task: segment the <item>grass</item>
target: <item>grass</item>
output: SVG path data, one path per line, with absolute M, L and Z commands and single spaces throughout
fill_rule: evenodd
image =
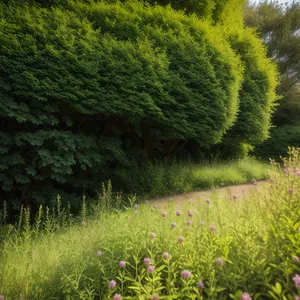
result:
M 249 299 L 284 299 L 292 300 L 296 295 L 300 296 L 300 291 L 294 284 L 300 271 L 299 259 L 300 253 L 300 176 L 295 175 L 300 167 L 300 154 L 294 149 L 289 160 L 285 162 L 286 174 L 275 171 L 271 182 L 248 196 L 235 199 L 229 193 L 227 198 L 218 199 L 215 193 L 211 195 L 210 202 L 203 199 L 190 203 L 188 199 L 182 204 L 181 215 L 177 217 L 175 208 L 171 200 L 163 211 L 148 204 L 136 205 L 134 197 L 130 198 L 129 205 L 122 211 L 113 208 L 120 199 L 113 197 L 110 186 L 95 205 L 89 209 L 83 203 L 81 219 L 69 219 L 69 213 L 60 208 L 60 200 L 55 211 L 47 213 L 40 211 L 34 224 L 30 225 L 28 210 L 22 210 L 20 226 L 7 225 L 0 228 L 0 295 L 8 299 L 121 299 L 115 294 L 121 295 L 122 299 Z M 144 258 L 150 258 L 151 264 L 155 269 L 152 274 L 144 262 Z M 108 285 L 113 279 L 118 285 L 111 289 Z M 238 167 L 245 172 L 248 168 L 242 162 Z M 120 268 L 120 261 L 126 262 L 126 268 Z M 162 258 L 165 251 L 170 255 L 169 259 Z M 228 165 L 227 174 L 235 174 Z M 88 210 L 92 210 L 91 216 L 87 218 Z M 171 227 L 172 222 L 176 223 L 176 228 Z M 182 236 L 185 242 L 180 242 Z
M 253 158 L 249 158 L 241 160 L 235 161 L 224 163 L 225 162 L 215 163 L 196 163 L 191 161 L 167 163 L 165 162 L 150 163 L 147 165 L 140 167 L 133 165 L 132 170 L 122 170 L 118 171 L 118 186 L 122 187 L 126 191 L 132 192 L 145 198 L 151 198 L 159 196 L 176 194 L 227 185 L 247 183 L 253 180 L 266 179 L 268 176 L 269 165 L 258 161 Z

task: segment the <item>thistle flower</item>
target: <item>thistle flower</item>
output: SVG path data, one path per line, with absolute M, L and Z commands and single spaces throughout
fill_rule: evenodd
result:
M 216 260 L 216 264 L 222 266 L 224 265 L 224 262 L 222 258 L 217 258 Z
M 183 270 L 181 273 L 181 277 L 185 279 L 189 279 L 191 277 L 191 273 L 187 270 Z
M 151 259 L 149 258 L 144 258 L 143 263 L 144 261 L 144 264 L 148 266 L 149 265 L 151 264 Z
M 153 273 L 155 269 L 155 267 L 151 265 L 149 267 L 148 265 L 147 272 L 149 273 Z
M 170 256 L 168 252 L 164 252 L 163 254 L 163 258 L 166 260 L 170 259 Z
M 216 227 L 214 225 L 210 225 L 209 228 L 211 232 L 216 232 Z
M 100 251 L 98 251 L 97 254 L 98 257 L 102 256 L 102 252 Z
M 298 256 L 294 256 L 293 258 L 294 262 L 299 263 L 300 261 L 300 260 Z
M 122 299 L 121 295 L 117 294 L 116 294 L 113 296 L 113 300 L 122 300 Z
M 156 234 L 152 232 L 150 235 L 150 238 L 153 239 L 156 237 Z
M 122 268 L 125 268 L 126 266 L 126 262 L 124 261 L 120 261 L 119 265 L 121 269 Z
M 198 289 L 203 289 L 205 285 L 204 284 L 202 281 L 199 281 L 197 284 Z
M 252 300 L 251 296 L 247 293 L 245 292 L 241 295 L 240 300 Z
M 296 287 L 296 288 L 300 288 L 300 277 L 297 273 L 292 279 L 293 280 Z
M 177 224 L 176 226 L 176 223 L 172 222 L 171 225 L 172 228 L 176 228 Z
M 111 289 L 112 289 L 116 288 L 117 284 L 115 280 L 111 280 L 109 283 L 110 290 Z
M 84 221 L 82 221 L 81 224 L 82 227 L 86 227 L 87 225 L 88 224 Z
M 185 242 L 184 241 L 184 237 L 183 236 L 179 236 L 178 238 L 178 242 L 181 243 Z
M 181 215 L 181 211 L 179 210 L 176 211 L 176 216 L 180 216 Z
M 162 213 L 162 217 L 166 217 L 167 215 L 167 213 L 163 211 Z
M 151 300 L 159 300 L 159 296 L 155 295 L 153 296 L 152 296 Z
M 191 217 L 193 216 L 193 213 L 190 211 L 188 211 L 188 216 Z

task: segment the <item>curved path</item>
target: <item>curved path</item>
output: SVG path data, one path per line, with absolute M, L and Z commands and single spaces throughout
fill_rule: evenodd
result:
M 192 202 L 196 202 L 205 200 L 212 197 L 216 198 L 231 197 L 234 195 L 238 196 L 239 198 L 249 194 L 254 191 L 258 189 L 260 185 L 266 184 L 266 181 L 260 181 L 255 184 L 245 184 L 229 186 L 196 192 L 190 192 L 177 195 L 161 197 L 153 199 L 152 200 L 153 205 L 159 205 L 161 207 L 167 206 L 170 201 L 174 203 L 176 207 L 180 208 L 180 206 L 188 201 Z

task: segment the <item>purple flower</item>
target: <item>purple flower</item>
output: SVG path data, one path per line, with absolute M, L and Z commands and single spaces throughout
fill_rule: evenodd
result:
M 247 293 L 245 292 L 241 295 L 240 300 L 252 300 L 251 296 Z
M 181 243 L 185 242 L 184 241 L 184 237 L 183 236 L 179 236 L 178 238 L 178 242 Z
M 100 251 L 98 251 L 97 254 L 98 257 L 102 256 L 102 252 Z
M 111 289 L 112 289 L 116 288 L 117 284 L 115 280 L 111 280 L 109 283 L 110 290 Z
M 163 254 L 163 258 L 166 260 L 170 259 L 170 256 L 168 252 L 164 252 Z
M 117 294 L 116 293 L 113 297 L 113 300 L 121 300 L 122 299 L 121 295 Z
M 143 263 L 144 261 L 144 264 L 148 266 L 149 265 L 151 264 L 151 259 L 149 258 L 144 258 Z
M 162 217 L 166 217 L 167 215 L 167 213 L 166 212 L 162 212 Z
M 181 211 L 179 210 L 176 211 L 176 216 L 180 216 L 181 215 Z
M 137 211 L 136 209 L 135 214 L 138 215 L 139 213 L 138 209 Z
M 122 268 L 125 268 L 126 266 L 126 262 L 124 261 L 120 261 L 119 265 L 121 269 Z
M 234 200 L 238 199 L 238 197 L 235 193 L 232 197 L 234 198 L 232 199 L 236 199 Z
M 210 204 L 210 199 L 206 199 L 206 203 L 209 204 Z
M 153 239 L 156 237 L 156 234 L 152 232 L 150 235 L 150 238 Z
M 216 264 L 222 266 L 224 265 L 224 262 L 222 258 L 217 258 L 216 260 Z
M 172 222 L 171 225 L 172 228 L 176 228 L 177 224 L 176 226 L 176 223 Z
M 296 287 L 296 288 L 300 288 L 300 277 L 297 273 L 292 279 L 293 280 Z
M 191 277 L 191 273 L 187 270 L 183 270 L 181 273 L 181 277 L 185 279 L 189 279 Z
M 192 224 L 192 220 L 187 220 L 186 224 L 189 226 L 193 225 Z
M 204 287 L 204 283 L 201 281 L 200 280 L 197 284 L 198 289 L 203 289 Z
M 82 220 L 81 225 L 82 227 L 86 227 L 87 225 L 87 223 L 83 221 Z
M 151 300 L 159 300 L 159 296 L 155 295 L 153 296 L 152 296 Z
M 214 225 L 210 225 L 209 228 L 211 232 L 216 232 L 216 227 Z
M 202 221 L 201 220 L 200 225 L 204 226 L 205 223 Z
M 147 272 L 149 273 L 153 273 L 155 269 L 155 267 L 151 265 L 149 267 L 148 265 Z
M 300 260 L 298 256 L 294 256 L 293 258 L 294 262 L 299 263 L 300 261 Z
M 193 213 L 190 211 L 188 211 L 188 216 L 191 217 L 193 216 Z

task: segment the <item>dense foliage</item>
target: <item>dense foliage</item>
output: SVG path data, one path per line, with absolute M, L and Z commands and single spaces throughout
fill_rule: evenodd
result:
M 28 221 L 30 212 L 26 209 L 22 210 L 18 226 L 0 227 L 0 294 L 6 300 L 21 298 L 26 299 L 154 299 L 233 299 L 237 300 L 264 299 L 282 299 L 293 300 L 300 296 L 300 222 L 299 218 L 300 202 L 300 153 L 293 148 L 290 159 L 285 160 L 285 168 L 283 173 L 273 162 L 277 172 L 271 172 L 274 176 L 269 183 L 264 183 L 247 195 L 228 193 L 225 197 L 215 192 L 207 199 L 187 199 L 177 202 L 171 200 L 157 203 L 138 205 L 132 197 L 125 213 L 118 210 L 107 212 L 104 207 L 121 207 L 120 195 L 114 197 L 109 186 L 99 199 L 99 203 L 93 207 L 93 217 L 86 216 L 89 210 L 83 201 L 81 218 L 73 219 L 67 210 L 63 210 L 59 198 L 54 211 L 40 209 L 32 226 Z
M 220 143 L 230 128 L 238 128 L 238 144 L 242 140 L 250 143 L 263 140 L 267 135 L 276 82 L 276 75 L 273 65 L 265 58 L 264 49 L 252 33 L 242 29 L 235 35 L 223 18 L 222 25 L 213 26 L 209 20 L 200 20 L 195 16 L 188 16 L 169 7 L 147 6 L 137 3 L 114 3 L 74 1 L 8 1 L 0 4 L 0 80 L 1 150 L 0 179 L 3 198 L 10 199 L 14 207 L 34 201 L 40 203 L 52 197 L 62 188 L 69 194 L 94 193 L 102 179 L 114 178 L 116 168 L 128 167 L 134 157 L 138 164 L 152 158 L 169 157 L 180 150 L 184 153 L 193 153 L 194 148 L 207 151 L 215 144 Z

